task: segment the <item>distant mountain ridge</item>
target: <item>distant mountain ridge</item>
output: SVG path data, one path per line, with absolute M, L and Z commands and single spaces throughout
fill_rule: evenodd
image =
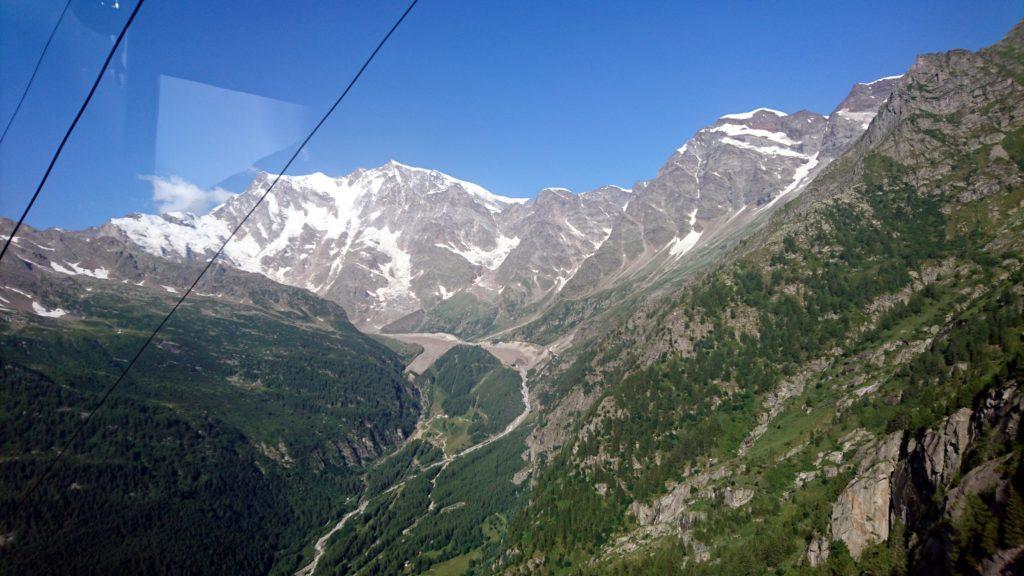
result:
M 358 324 L 378 327 L 416 310 L 437 304 L 459 291 L 471 290 L 484 296 L 502 287 L 496 279 L 510 276 L 501 266 L 513 252 L 512 261 L 536 260 L 537 246 L 533 228 L 557 228 L 546 247 L 544 274 L 553 277 L 572 269 L 579 259 L 602 241 L 613 213 L 620 210 L 626 194 L 604 191 L 581 195 L 575 212 L 558 223 L 536 214 L 537 206 L 545 206 L 544 191 L 539 202 L 497 196 L 478 186 L 432 170 L 411 167 L 394 161 L 374 169 L 356 171 L 337 180 L 321 174 L 282 177 L 275 189 L 224 251 L 226 260 L 241 269 L 258 272 L 280 282 L 301 287 L 343 304 Z M 137 215 L 114 219 L 93 233 L 120 237 L 153 254 L 177 260 L 207 259 L 272 180 L 270 174 L 260 174 L 248 190 L 202 217 L 189 214 Z M 522 238 L 531 238 L 517 251 Z
M 725 115 L 708 127 L 703 128 L 671 155 L 654 179 L 634 186 L 634 196 L 608 241 L 584 265 L 566 289 L 567 294 L 581 294 L 635 271 L 653 260 L 672 262 L 714 236 L 747 223 L 758 214 L 797 195 L 813 178 L 862 134 L 884 100 L 891 92 L 897 76 L 855 86 L 829 117 L 805 110 L 789 114 L 761 107 L 750 112 Z
M 667 267 L 717 233 L 748 222 L 751 217 L 794 195 L 862 132 L 890 91 L 896 76 L 856 85 L 829 118 L 806 110 L 791 115 L 763 108 L 746 113 L 726 115 L 698 132 L 672 155 L 653 180 L 637 183 L 630 191 L 611 185 L 577 195 L 559 187 L 542 190 L 535 199 L 504 197 L 435 170 L 411 167 L 395 161 L 334 179 L 321 173 L 284 177 L 224 251 L 224 259 L 235 267 L 306 289 L 342 305 L 357 325 L 374 330 L 440 329 L 475 336 L 539 313 L 561 296 L 572 297 L 607 286 L 656 261 Z M 274 178 L 261 172 L 247 190 L 203 216 L 181 213 L 157 215 L 138 214 L 113 219 L 90 234 L 127 240 L 151 254 L 178 261 L 208 259 Z

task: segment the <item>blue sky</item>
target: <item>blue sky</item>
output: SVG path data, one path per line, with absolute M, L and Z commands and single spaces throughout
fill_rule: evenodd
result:
M 828 114 L 855 82 L 901 73 L 913 63 L 916 54 L 958 48 L 977 49 L 997 41 L 1024 13 L 1020 0 L 976 2 L 517 2 L 423 0 L 294 167 L 292 173 L 319 171 L 335 175 L 393 160 L 439 169 L 507 196 L 531 196 L 547 185 L 583 191 L 605 184 L 627 185 L 653 176 L 673 149 L 722 114 L 765 106 L 791 112 L 806 108 Z M 243 190 L 252 166 L 273 171 L 343 87 L 406 4 L 392 1 L 314 2 L 147 0 L 126 42 L 27 222 L 37 227 L 85 228 L 126 213 L 181 206 L 213 189 L 216 197 Z M 75 0 L 23 110 L 0 150 L 0 216 L 19 215 L 134 1 Z M 7 0 L 0 5 L 0 123 L 6 123 L 64 0 Z

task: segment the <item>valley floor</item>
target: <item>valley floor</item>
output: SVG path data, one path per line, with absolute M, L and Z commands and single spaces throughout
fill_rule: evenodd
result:
M 437 359 L 457 345 L 477 345 L 491 353 L 505 366 L 516 370 L 521 377 L 520 390 L 522 397 L 523 410 L 501 431 L 452 454 L 448 454 L 442 459 L 422 468 L 423 472 L 439 467 L 442 471 L 454 461 L 479 450 L 507 436 L 516 430 L 525 422 L 532 412 L 527 375 L 528 371 L 544 358 L 548 351 L 540 347 L 524 342 L 476 343 L 466 342 L 451 334 L 439 333 L 408 333 L 404 334 L 391 334 L 387 336 L 406 343 L 422 346 L 423 351 L 407 365 L 406 372 L 419 374 L 431 367 Z M 313 560 L 297 572 L 294 576 L 313 576 L 326 550 L 329 540 L 347 525 L 349 520 L 365 511 L 370 498 L 378 495 L 363 493 L 357 508 L 347 513 L 326 533 L 315 542 Z M 417 424 L 415 433 L 409 437 L 409 441 L 420 438 L 428 427 L 432 417 L 424 413 Z M 403 478 L 380 492 L 386 494 L 401 488 L 408 479 Z M 433 510 L 436 504 L 431 496 L 429 511 Z M 434 478 L 434 483 L 440 475 L 440 471 Z

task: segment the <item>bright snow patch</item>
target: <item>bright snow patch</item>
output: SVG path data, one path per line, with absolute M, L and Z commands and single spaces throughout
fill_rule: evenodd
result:
M 374 293 L 378 300 L 384 301 L 411 294 L 411 256 L 398 245 L 399 233 L 388 229 L 366 228 L 358 240 L 363 244 L 377 249 L 389 258 L 389 262 L 381 267 L 379 273 L 387 280 L 387 285 L 377 289 Z
M 568 221 L 568 218 L 562 221 L 566 227 L 576 236 L 582 238 L 586 235 L 578 229 Z
M 904 74 L 899 74 L 901 75 L 888 76 L 880 78 L 876 80 L 870 82 L 862 83 L 860 84 L 869 86 L 874 84 L 888 80 L 892 80 L 901 78 Z
M 188 214 L 179 222 L 156 215 L 140 214 L 132 216 L 112 219 L 111 224 L 120 229 L 135 243 L 147 252 L 160 256 L 171 254 L 184 257 L 190 250 L 195 253 L 203 254 L 217 249 L 229 232 L 227 224 L 211 214 L 199 218 Z
M 670 243 L 670 255 L 674 257 L 679 257 L 691 250 L 699 240 L 702 234 L 693 228 L 696 221 L 697 207 L 691 213 L 689 218 L 691 229 L 687 235 L 681 238 L 677 237 Z
M 478 265 L 492 270 L 497 269 L 512 250 L 519 244 L 520 240 L 518 237 L 509 237 L 502 235 L 496 239 L 495 248 L 488 250 L 479 247 L 471 245 L 461 249 L 450 244 L 435 244 L 435 246 L 446 249 L 461 256 L 474 265 Z
M 795 170 L 792 182 L 767 204 L 760 208 L 760 210 L 767 209 L 783 197 L 800 188 L 801 188 L 809 174 L 818 163 L 818 154 L 816 154 L 805 163 Z
M 680 238 L 678 237 L 674 238 L 670 245 L 670 254 L 674 257 L 678 257 L 688 252 L 694 247 L 701 237 L 701 233 L 694 230 L 692 230 L 684 237 Z
M 741 113 L 727 114 L 720 117 L 723 119 L 749 119 L 759 112 L 767 112 L 780 117 L 788 116 L 786 113 L 773 109 L 761 107 L 748 112 Z
M 721 140 L 722 143 L 736 147 L 753 151 L 761 154 L 775 156 L 786 156 L 807 159 L 806 155 L 792 150 L 788 148 L 784 148 L 776 146 L 759 146 L 751 144 L 728 137 L 723 137 Z
M 173 294 L 177 294 L 178 290 L 176 288 L 169 286 L 165 285 L 161 285 L 162 288 L 166 291 Z
M 793 146 L 800 143 L 790 139 L 784 132 L 772 132 L 767 130 L 755 129 L 739 124 L 725 123 L 709 129 L 710 132 L 721 132 L 733 136 L 751 136 L 770 140 L 786 146 Z
M 16 288 L 15 288 L 8 286 L 4 286 L 5 289 L 10 290 L 21 295 L 31 299 L 32 295 Z
M 66 315 L 68 313 L 59 307 L 52 310 L 48 310 L 37 302 L 33 301 L 32 304 L 32 308 L 37 315 L 45 317 L 58 318 Z
M 296 187 L 316 190 L 333 188 L 337 186 L 336 180 L 321 172 L 315 172 L 311 174 L 294 176 L 284 175 L 280 177 L 281 181 L 289 183 Z M 268 178 L 276 177 L 276 175 L 267 174 Z
M 46 268 L 43 265 L 33 261 L 27 259 L 20 255 L 16 256 L 24 262 L 29 264 L 38 268 Z M 15 240 L 17 240 L 16 237 Z
M 869 125 L 871 121 L 876 115 L 877 111 L 870 111 L 856 112 L 844 109 L 840 109 L 837 113 L 842 118 L 860 123 L 862 129 L 866 129 Z
M 99 279 L 109 279 L 109 271 L 101 267 L 94 270 L 90 270 L 79 266 L 79 263 L 71 263 L 66 266 L 51 261 L 50 265 L 55 271 L 69 275 L 84 275 Z
M 747 205 L 744 205 L 737 211 L 731 215 L 728 219 L 726 223 L 730 222 L 742 213 L 747 209 Z

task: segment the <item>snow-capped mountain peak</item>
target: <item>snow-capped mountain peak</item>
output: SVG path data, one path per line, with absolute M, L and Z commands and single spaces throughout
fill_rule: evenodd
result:
M 592 259 L 583 263 L 580 273 L 566 284 L 565 294 L 574 296 L 642 269 L 646 263 L 677 259 L 715 238 L 720 231 L 741 226 L 771 208 L 796 196 L 834 159 L 864 132 L 898 77 L 892 77 L 854 86 L 849 95 L 830 117 L 804 110 L 790 114 L 767 108 L 723 115 L 710 125 L 699 130 L 670 156 L 655 178 L 637 185 L 620 222 Z
M 458 188 L 473 196 L 493 212 L 499 212 L 510 204 L 524 204 L 529 202 L 529 198 L 513 198 L 494 194 L 479 185 L 453 177 L 437 170 L 415 167 L 391 160 L 384 166 L 375 170 L 387 170 L 399 178 L 408 177 L 428 179 L 432 185 L 429 193 L 441 192 L 453 187 Z
M 155 255 L 182 260 L 209 258 L 274 180 L 278 183 L 224 250 L 225 261 L 244 270 L 260 273 L 282 283 L 299 286 L 343 304 L 357 324 L 380 326 L 432 303 L 441 295 L 445 298 L 476 285 L 483 275 L 493 276 L 516 250 L 532 253 L 539 248 L 532 243 L 520 244 L 532 225 L 533 203 L 528 199 L 499 196 L 478 185 L 435 170 L 413 167 L 393 160 L 381 166 L 334 178 L 321 172 L 303 175 L 257 174 L 249 188 L 203 216 L 179 213 L 158 215 L 136 214 L 111 220 L 100 232 L 124 238 Z M 598 234 L 572 218 L 561 221 L 565 243 L 580 243 L 578 225 L 588 229 L 585 246 L 596 244 Z M 615 204 L 615 194 L 600 194 L 586 200 L 587 205 Z M 611 214 L 622 208 L 618 205 L 599 221 L 602 229 L 611 225 Z M 573 266 L 592 252 L 592 248 L 573 259 Z M 536 274 L 553 276 L 557 271 L 540 269 Z M 549 245 L 541 246 L 542 251 L 554 249 Z

